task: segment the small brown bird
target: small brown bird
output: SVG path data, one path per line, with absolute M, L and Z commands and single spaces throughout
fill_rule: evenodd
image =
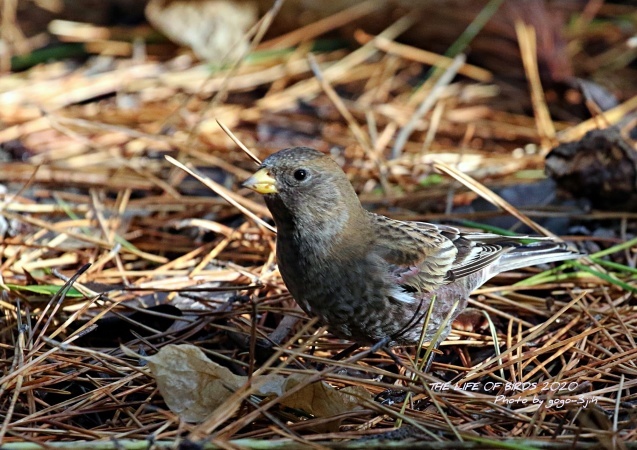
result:
M 419 342 L 430 304 L 434 301 L 427 328 L 424 332 L 425 340 L 430 341 L 451 312 L 446 328 L 440 334 L 441 341 L 449 334 L 451 321 L 466 307 L 469 294 L 498 273 L 531 265 L 577 258 L 582 255 L 553 239 L 539 238 L 539 242 L 524 245 L 519 239 L 489 233 L 465 232 L 450 226 L 394 220 L 365 210 L 345 174 L 332 159 L 311 148 L 300 147 L 281 150 L 264 160 L 259 170 L 242 185 L 262 194 L 277 226 L 277 255 L 280 273 L 291 294 L 306 313 L 318 317 L 336 336 L 362 344 L 411 345 Z

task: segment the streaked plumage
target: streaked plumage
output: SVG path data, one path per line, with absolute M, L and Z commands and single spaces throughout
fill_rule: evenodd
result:
M 425 335 L 425 340 L 431 340 L 456 302 L 459 302 L 452 319 L 466 307 L 469 294 L 493 276 L 501 272 L 531 265 L 576 258 L 581 255 L 560 242 L 545 238 L 533 244 L 522 244 L 519 238 L 511 238 L 489 233 L 465 232 L 453 227 L 419 222 L 398 221 L 366 211 L 344 173 L 335 162 L 318 151 L 308 148 L 293 148 L 279 151 L 266 159 L 257 173 L 243 185 L 263 194 L 277 226 L 277 257 L 282 277 L 292 296 L 309 315 L 318 317 L 337 336 L 365 344 L 373 344 L 385 339 L 390 346 L 414 344 L 419 341 L 425 316 L 434 297 L 434 305 Z M 449 333 L 450 322 L 441 334 L 442 339 Z

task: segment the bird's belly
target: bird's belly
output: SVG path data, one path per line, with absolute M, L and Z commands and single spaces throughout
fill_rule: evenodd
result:
M 316 317 L 338 337 L 364 344 L 373 344 L 383 339 L 389 339 L 389 345 L 412 345 L 418 343 L 423 332 L 423 325 L 433 298 L 434 303 L 424 335 L 425 342 L 431 341 L 440 328 L 445 327 L 440 334 L 441 338 L 446 337 L 455 316 L 464 309 L 469 294 L 477 282 L 470 276 L 449 284 L 442 286 L 433 293 L 414 293 L 413 297 L 396 291 L 401 289 L 396 280 L 390 277 L 388 268 L 373 260 L 359 260 L 337 264 L 332 261 L 303 261 L 304 252 L 297 252 L 294 258 L 280 257 L 279 270 L 290 292 L 302 309 L 312 317 Z M 450 314 L 457 302 L 454 313 Z
M 305 279 L 302 285 L 288 286 L 293 296 L 304 311 L 309 315 L 318 318 L 336 336 L 363 344 L 373 344 L 387 337 L 391 338 L 393 345 L 402 342 L 395 339 L 418 318 L 414 317 L 420 302 L 410 303 L 390 300 L 387 293 L 390 289 L 385 283 L 364 278 L 343 277 L 343 274 L 335 274 L 331 277 L 320 277 L 323 281 L 318 281 L 316 276 Z M 339 278 L 345 278 L 346 282 L 338 282 Z
M 339 296 L 322 298 L 304 299 L 299 302 L 300 306 L 311 316 L 317 317 L 322 323 L 328 326 L 330 332 L 341 338 L 350 340 L 363 344 L 373 344 L 385 338 L 397 334 L 404 325 L 409 322 L 405 319 L 411 315 L 410 311 L 405 310 L 399 311 L 389 305 L 379 305 L 379 300 L 370 301 L 366 298 L 360 298 L 353 302 L 345 301 Z
M 320 270 L 303 269 L 288 265 L 280 260 L 279 267 L 284 281 L 290 292 L 301 308 L 310 316 L 316 317 L 334 333 L 339 337 L 365 343 L 374 341 L 365 334 L 378 335 L 380 329 L 388 325 L 381 319 L 388 306 L 386 301 L 380 293 L 385 289 L 382 285 L 369 280 L 363 273 L 357 273 L 356 269 L 339 273 L 328 270 L 324 267 Z
M 400 301 L 386 294 L 390 289 L 384 284 L 371 282 L 361 283 L 351 280 L 347 283 L 324 280 L 321 286 L 316 286 L 313 281 L 308 280 L 305 288 L 292 293 L 302 309 L 312 317 L 317 317 L 336 336 L 363 344 L 374 344 L 384 339 L 388 339 L 388 346 L 413 345 L 419 342 L 423 333 L 423 326 L 427 319 L 427 327 L 424 331 L 423 342 L 431 342 L 439 331 L 439 339 L 444 339 L 450 331 L 453 320 L 466 306 L 469 290 L 461 283 L 452 283 L 441 288 L 434 294 L 420 294 L 411 302 Z M 434 303 L 429 314 L 432 298 Z

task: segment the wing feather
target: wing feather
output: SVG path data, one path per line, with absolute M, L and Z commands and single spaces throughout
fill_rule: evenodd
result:
M 432 292 L 440 286 L 484 269 L 497 262 L 502 255 L 516 246 L 514 243 L 516 239 L 489 233 L 470 232 L 466 233 L 454 227 L 423 222 L 409 222 L 399 221 L 370 213 L 377 233 L 375 243 L 377 252 L 391 265 L 391 269 L 397 280 L 407 290 L 425 291 Z

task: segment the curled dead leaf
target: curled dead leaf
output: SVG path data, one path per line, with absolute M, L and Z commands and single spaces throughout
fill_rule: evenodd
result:
M 152 356 L 144 357 L 169 408 L 187 422 L 202 422 L 221 406 L 236 391 L 246 386 L 249 377 L 234 374 L 228 369 L 208 359 L 201 349 L 192 345 L 168 345 Z M 325 418 L 334 416 L 360 408 L 364 400 L 371 399 L 371 394 L 361 386 L 352 386 L 338 390 L 323 381 L 310 382 L 311 375 L 299 374 L 288 376 L 273 374 L 252 376 L 250 389 L 246 390 L 246 395 L 255 395 L 263 397 L 281 397 L 281 405 L 300 410 L 315 417 Z M 324 432 L 338 429 L 341 421 L 335 420 L 322 427 Z M 308 385 L 289 395 L 284 394 L 304 382 Z

